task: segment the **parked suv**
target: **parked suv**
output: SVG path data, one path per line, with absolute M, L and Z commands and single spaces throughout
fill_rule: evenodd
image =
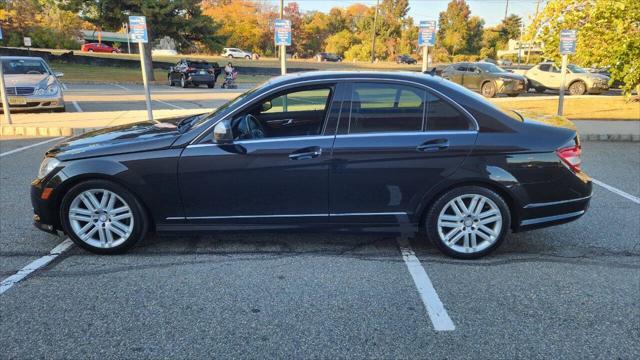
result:
M 223 51 L 222 56 L 230 58 L 243 58 L 248 59 L 248 60 L 253 58 L 253 53 L 239 49 L 240 48 L 224 48 Z
M 91 52 L 112 53 L 121 53 L 121 50 L 108 45 L 103 43 L 86 43 L 81 46 L 81 51 L 86 52 Z
M 219 65 L 215 62 L 211 63 L 205 61 L 183 60 L 178 61 L 176 65 L 170 68 L 168 74 L 168 86 L 174 86 L 177 82 L 181 87 L 185 88 L 191 85 L 198 86 L 202 84 L 206 85 L 210 88 L 213 88 L 217 79 L 221 72 Z
M 340 62 L 344 59 L 338 55 L 332 53 L 328 53 L 323 52 L 316 54 L 317 61 L 322 62 Z
M 509 96 L 514 97 L 526 91 L 527 87 L 525 77 L 505 70 L 491 63 L 486 62 L 468 63 L 454 63 L 443 70 L 441 76 L 446 79 L 467 87 L 468 89 L 480 92 L 484 96 L 490 98 L 494 97 L 498 94 L 505 94 Z
M 412 58 L 410 55 L 404 54 L 403 55 L 399 55 L 395 57 L 395 60 L 397 64 L 415 64 L 417 63 L 416 59 Z
M 567 65 L 567 72 L 565 78 L 565 87 L 571 95 L 582 95 L 588 93 L 598 94 L 609 90 L 609 77 L 602 74 L 591 73 L 574 64 Z M 561 82 L 561 68 L 552 62 L 543 62 L 524 72 L 524 76 L 529 80 L 529 87 L 535 89 L 536 92 L 541 93 L 548 89 L 553 90 L 559 90 Z

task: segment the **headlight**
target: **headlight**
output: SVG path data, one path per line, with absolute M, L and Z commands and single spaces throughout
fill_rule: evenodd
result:
M 56 84 L 50 84 L 46 89 L 40 88 L 36 89 L 34 93 L 36 96 L 49 95 L 55 95 L 59 90 L 59 86 Z
M 55 158 L 51 157 L 46 157 L 42 162 L 39 168 L 38 175 L 38 179 L 41 179 L 48 175 L 50 172 L 60 164 L 60 161 Z

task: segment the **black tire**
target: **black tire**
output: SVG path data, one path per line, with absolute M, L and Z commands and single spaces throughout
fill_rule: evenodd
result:
M 175 84 L 173 80 L 169 74 L 168 79 L 168 86 L 175 86 Z
M 546 89 L 543 87 L 534 87 L 534 89 L 536 93 L 540 93 L 540 94 L 545 92 Z
M 189 84 L 188 83 L 184 75 L 182 76 L 181 77 L 180 82 L 180 86 L 183 88 L 187 88 Z
M 482 257 L 490 253 L 499 247 L 504 240 L 511 225 L 511 216 L 508 205 L 500 195 L 493 191 L 487 188 L 479 186 L 462 186 L 464 187 L 455 188 L 440 196 L 427 211 L 425 221 L 426 233 L 431 242 L 444 254 L 451 257 L 461 259 L 474 259 Z M 489 199 L 496 205 L 500 212 L 502 222 L 500 231 L 494 242 L 484 249 L 476 252 L 468 253 L 456 251 L 445 244 L 438 231 L 438 219 L 441 213 L 447 204 L 454 199 L 462 195 L 475 195 L 477 194 Z
M 568 89 L 570 95 L 583 95 L 587 93 L 587 89 L 586 84 L 582 81 L 576 81 L 572 83 L 571 83 Z
M 208 83 L 207 85 L 208 87 L 208 88 L 212 89 L 210 88 L 214 88 L 215 84 L 216 83 Z
M 519 93 L 511 93 L 506 95 L 509 97 L 515 97 L 519 96 Z
M 113 182 L 104 180 L 89 180 L 80 183 L 71 188 L 65 195 L 62 200 L 60 208 L 60 219 L 65 232 L 73 242 L 84 249 L 97 254 L 118 254 L 123 253 L 134 246 L 139 241 L 143 239 L 148 230 L 148 218 L 144 208 L 134 195 L 130 193 L 127 189 Z M 104 189 L 114 193 L 124 200 L 131 210 L 133 217 L 133 229 L 127 239 L 120 245 L 110 248 L 102 248 L 93 246 L 82 240 L 75 234 L 71 225 L 68 214 L 70 206 L 74 198 L 84 191 L 93 189 Z
M 492 98 L 495 97 L 497 92 L 495 84 L 491 81 L 488 81 L 482 85 L 481 90 L 482 95 L 488 98 Z
M 95 51 L 92 49 L 90 49 L 87 51 L 92 53 Z
M 252 58 L 248 55 L 246 55 L 245 58 L 246 60 L 250 60 Z
M 233 55 L 229 54 L 227 57 L 230 59 L 233 59 Z

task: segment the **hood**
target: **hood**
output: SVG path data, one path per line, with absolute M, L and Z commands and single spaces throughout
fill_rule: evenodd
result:
M 582 73 L 580 74 L 576 74 L 574 75 L 584 76 L 593 79 L 598 79 L 608 81 L 611 79 L 609 77 L 603 74 L 593 73 Z
M 494 74 L 499 76 L 500 77 L 512 79 L 516 80 L 520 80 L 524 81 L 525 79 L 526 78 L 522 75 L 514 73 L 508 72 L 503 72 L 499 73 L 494 73 Z
M 48 74 L 5 74 L 5 83 L 6 87 L 29 87 L 42 88 L 46 89 L 48 85 L 53 84 L 56 80 L 55 76 Z
M 181 121 L 196 115 L 163 119 L 158 123 L 147 121 L 129 124 L 92 131 L 69 139 L 56 145 L 47 152 L 46 156 L 55 157 L 62 161 L 93 157 L 128 153 L 163 149 L 169 148 L 180 135 L 176 125 Z

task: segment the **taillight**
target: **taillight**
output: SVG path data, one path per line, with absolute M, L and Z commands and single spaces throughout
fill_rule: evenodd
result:
M 576 172 L 581 172 L 581 145 L 574 145 L 576 146 L 561 148 L 556 151 L 558 156 L 569 168 Z
M 188 67 L 187 70 L 187 72 L 192 72 L 196 70 L 196 69 L 192 67 Z

